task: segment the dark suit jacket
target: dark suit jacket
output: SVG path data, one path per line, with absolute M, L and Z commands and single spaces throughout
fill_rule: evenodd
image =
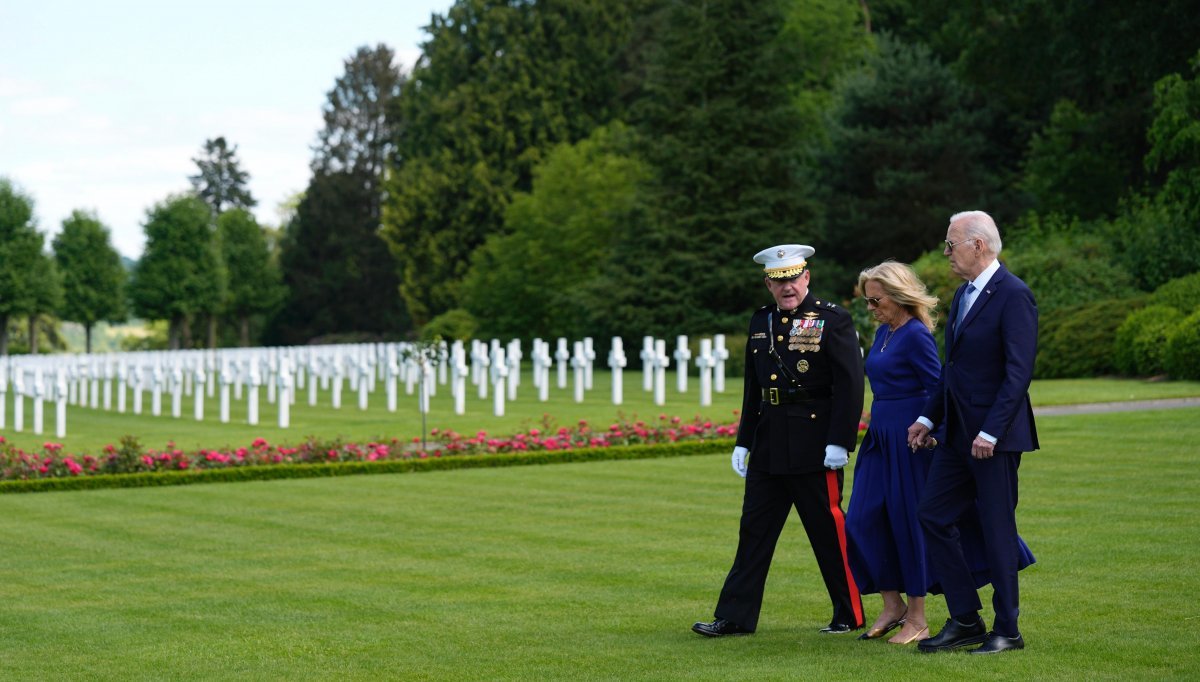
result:
M 1039 448 L 1029 392 L 1037 348 L 1038 319 L 1036 304 L 1032 293 L 1026 284 L 1001 265 L 978 297 L 957 330 L 954 324 L 966 286 L 966 282 L 955 292 L 945 333 L 945 359 L 937 388 L 926 403 L 924 414 L 937 426 L 945 426 L 948 445 L 955 450 L 968 449 L 980 430 L 998 438 L 995 450 L 1003 452 L 1027 452 Z

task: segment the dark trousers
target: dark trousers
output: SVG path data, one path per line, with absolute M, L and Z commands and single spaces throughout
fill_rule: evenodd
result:
M 1018 470 L 1021 459 L 1020 452 L 997 452 L 989 459 L 974 459 L 969 453 L 942 447 L 935 452 L 918 514 L 924 531 L 932 570 L 941 582 L 950 614 L 958 620 L 972 620 L 981 607 L 973 576 L 964 554 L 957 525 L 958 521 L 971 505 L 977 504 L 988 566 L 993 586 L 994 631 L 1003 636 L 1014 637 L 1019 634 L 1017 623 L 1019 611 L 1018 562 L 1020 549 L 1014 513 L 1018 502 Z
M 829 470 L 793 476 L 775 476 L 751 470 L 747 476 L 739 534 L 739 542 L 733 565 L 724 584 L 714 615 L 752 631 L 757 628 L 766 579 L 777 542 L 791 508 L 795 507 L 805 528 L 833 605 L 833 622 L 857 628 L 863 625 L 863 613 L 860 596 L 849 569 L 845 529 L 845 519 L 841 506 L 843 472 Z

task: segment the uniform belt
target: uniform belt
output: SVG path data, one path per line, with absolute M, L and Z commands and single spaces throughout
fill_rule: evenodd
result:
M 775 387 L 762 389 L 762 400 L 773 405 L 798 403 L 815 400 L 832 398 L 831 386 L 822 386 L 801 388 L 781 389 Z

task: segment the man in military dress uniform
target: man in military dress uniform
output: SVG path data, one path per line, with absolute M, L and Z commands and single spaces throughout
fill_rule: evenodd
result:
M 864 626 L 861 599 L 848 565 L 842 497 L 844 468 L 856 443 L 864 396 L 864 374 L 861 355 L 850 313 L 810 294 L 807 261 L 815 249 L 804 245 L 781 245 L 759 252 L 753 260 L 764 265 L 766 285 L 775 302 L 756 311 L 750 323 L 745 366 L 744 400 L 737 442 L 732 458 L 733 470 L 746 479 L 737 551 L 715 609 L 714 621 L 694 623 L 693 632 L 712 637 L 753 633 L 757 627 L 765 583 L 775 547 L 791 508 L 795 506 L 808 536 L 833 605 L 833 620 L 820 633 L 846 633 Z

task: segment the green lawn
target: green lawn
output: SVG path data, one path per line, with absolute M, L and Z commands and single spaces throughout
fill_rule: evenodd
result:
M 1200 409 L 1182 410 L 1040 418 L 1043 451 L 1025 456 L 1019 514 L 1021 531 L 1040 561 L 1022 574 L 1022 627 L 1029 649 L 983 660 L 962 654 L 923 656 L 908 648 L 816 634 L 829 617 L 829 605 L 798 521 L 789 522 L 771 573 L 760 631 L 752 637 L 710 641 L 688 632 L 692 621 L 708 618 L 734 550 L 741 489 L 724 453 L 684 458 L 147 489 L 1 496 L 0 579 L 6 598 L 0 613 L 0 665 L 5 679 L 714 679 L 1099 679 L 1193 679 L 1200 668 L 1200 637 L 1190 600 L 1199 592 L 1196 442 L 1200 442 Z M 939 624 L 946 614 L 941 597 L 930 598 L 930 622 Z M 868 618 L 878 610 L 876 597 L 867 598 Z
M 1178 398 L 1200 396 L 1200 382 L 1190 381 L 1150 381 L 1138 379 L 1121 379 L 1103 378 L 1099 379 L 1064 379 L 1035 381 L 1031 387 L 1031 398 L 1035 406 L 1045 406 L 1071 404 Z
M 107 443 L 116 443 L 125 434 L 136 435 L 146 447 L 162 448 L 169 440 L 186 449 L 247 445 L 259 436 L 278 443 L 295 443 L 311 435 L 361 441 L 394 437 L 406 440 L 422 433 L 421 419 L 416 410 L 416 396 L 399 391 L 397 413 L 388 413 L 381 383 L 365 412 L 358 408 L 356 394 L 344 389 L 342 407 L 334 411 L 330 394 L 321 393 L 317 407 L 308 407 L 306 390 L 301 392 L 291 410 L 291 428 L 281 430 L 277 425 L 277 407 L 267 402 L 265 388 L 260 393 L 260 425 L 248 426 L 246 401 L 234 402 L 229 425 L 217 420 L 219 404 L 215 398 L 205 400 L 205 421 L 193 420 L 192 398 L 185 396 L 179 420 L 170 416 L 170 398 L 164 395 L 163 416 L 150 417 L 150 397 L 145 393 L 143 415 L 69 406 L 67 437 L 62 441 L 67 452 L 99 452 Z M 674 374 L 669 374 L 665 406 L 654 405 L 652 394 L 643 391 L 641 372 L 624 372 L 624 404 L 619 407 L 611 405 L 611 377 L 607 371 L 595 373 L 593 389 L 577 404 L 570 383 L 565 390 L 552 383 L 549 403 L 540 403 L 530 375 L 524 375 L 516 401 L 507 402 L 505 417 L 494 417 L 491 397 L 481 400 L 474 389 L 469 390 L 465 416 L 455 415 L 449 388 L 440 386 L 427 419 L 427 428 L 453 429 L 467 434 L 482 430 L 499 435 L 510 435 L 525 426 L 538 424 L 547 413 L 561 425 L 571 425 L 582 419 L 605 425 L 621 413 L 655 421 L 661 414 L 686 418 L 699 415 L 721 423 L 733 423 L 741 406 L 742 378 L 729 378 L 725 393 L 713 393 L 713 406 L 700 408 L 697 378 L 690 377 L 688 394 L 677 393 Z M 1200 396 L 1200 382 L 1153 382 L 1119 379 L 1037 381 L 1031 391 L 1035 406 L 1122 400 Z M 10 393 L 7 406 L 7 428 L 0 433 L 23 449 L 37 449 L 46 441 L 55 441 L 54 403 L 45 403 L 46 418 L 43 435 L 32 433 L 32 403 L 26 399 L 24 432 L 13 432 L 13 398 Z M 864 407 L 871 406 L 869 392 Z M 132 397 L 126 405 L 132 411 Z

